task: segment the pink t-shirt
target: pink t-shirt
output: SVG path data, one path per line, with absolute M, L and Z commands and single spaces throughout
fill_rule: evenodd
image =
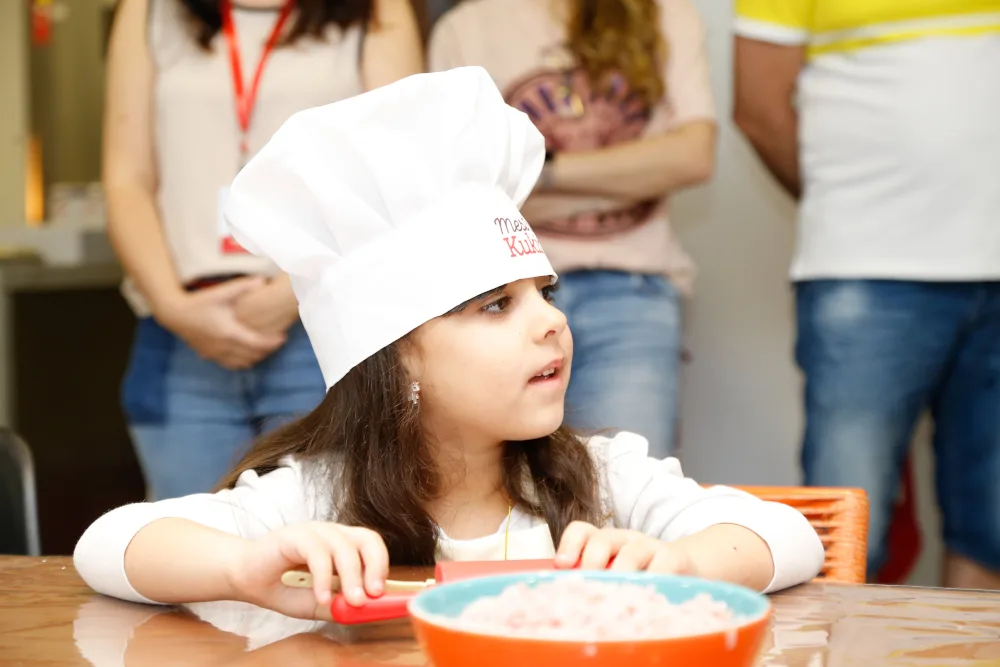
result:
M 588 79 L 565 48 L 565 7 L 556 0 L 467 0 L 445 14 L 434 27 L 429 50 L 430 69 L 437 71 L 468 65 L 479 65 L 488 70 L 509 104 L 526 112 L 545 136 L 549 148 L 558 151 L 591 150 L 670 131 L 692 121 L 715 120 L 703 23 L 690 0 L 659 0 L 661 29 L 666 41 L 668 54 L 664 75 L 666 95 L 652 110 L 629 95 L 628 82 L 617 76 L 611 96 L 591 96 Z M 670 225 L 668 198 L 641 203 L 630 210 L 611 215 L 583 215 L 566 220 L 531 221 L 555 269 L 561 272 L 583 269 L 606 269 L 666 274 L 683 293 L 691 292 L 695 271 L 694 263 L 680 246 Z

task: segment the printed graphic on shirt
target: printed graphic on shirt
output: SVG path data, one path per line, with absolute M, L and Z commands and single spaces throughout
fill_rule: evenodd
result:
M 642 98 L 631 91 L 626 78 L 617 74 L 612 76 L 608 92 L 595 90 L 582 67 L 563 70 L 549 69 L 536 72 L 512 84 L 504 96 L 508 104 L 525 112 L 544 136 L 548 150 L 565 153 L 598 149 L 637 139 L 642 136 L 651 116 L 651 111 Z M 548 220 L 531 220 L 532 224 L 540 234 L 556 234 L 580 237 L 603 237 L 623 232 L 645 223 L 657 202 L 649 201 L 617 211 L 581 213 L 568 218 Z

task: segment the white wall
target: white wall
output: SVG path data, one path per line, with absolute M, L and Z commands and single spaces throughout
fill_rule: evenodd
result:
M 675 225 L 683 243 L 699 265 L 696 294 L 687 314 L 688 344 L 694 358 L 684 374 L 682 453 L 686 467 L 695 475 L 728 483 L 799 484 L 796 451 L 801 425 L 799 402 L 800 379 L 792 361 L 793 343 L 792 301 L 787 276 L 794 236 L 794 207 L 771 180 L 729 120 L 731 105 L 731 5 L 721 0 L 696 0 L 708 30 L 714 89 L 721 123 L 716 176 L 710 186 L 676 197 L 674 204 Z
M 786 276 L 794 239 L 794 208 L 764 170 L 729 120 L 731 105 L 731 3 L 724 0 L 693 0 L 700 10 L 708 32 L 714 86 L 721 122 L 716 178 L 710 185 L 675 198 L 674 221 L 683 244 L 700 266 L 695 297 L 687 314 L 687 344 L 694 358 L 684 372 L 682 398 L 682 458 L 687 472 L 699 480 L 738 484 L 800 484 L 798 454 L 802 423 L 800 400 L 801 379 L 793 361 L 794 330 L 792 293 Z M 922 517 L 929 543 L 914 581 L 935 584 L 940 553 L 927 452 L 926 437 L 918 438 Z

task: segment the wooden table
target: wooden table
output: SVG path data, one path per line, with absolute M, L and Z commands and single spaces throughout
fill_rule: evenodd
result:
M 68 558 L 41 559 L 0 557 L 0 665 L 26 667 L 85 665 L 143 667 L 181 665 L 186 667 L 272 665 L 284 667 L 360 667 L 425 665 L 406 622 L 361 629 L 346 629 L 316 622 L 298 621 L 245 605 L 229 603 L 200 604 L 184 610 L 133 605 L 95 595 L 81 582 Z M 775 620 L 759 665 L 815 667 L 880 666 L 934 667 L 952 665 L 967 667 L 1000 667 L 1000 594 L 915 588 L 810 584 L 774 596 Z

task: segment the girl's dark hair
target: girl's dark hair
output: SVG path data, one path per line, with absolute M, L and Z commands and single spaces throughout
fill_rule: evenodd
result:
M 291 21 L 291 27 L 283 43 L 289 44 L 306 35 L 317 37 L 321 37 L 327 26 L 332 23 L 344 29 L 356 24 L 367 25 L 372 16 L 373 0 L 297 0 L 296 10 Z M 222 27 L 222 21 L 218 0 L 178 0 L 187 10 L 190 15 L 194 37 L 202 48 L 208 49 L 212 40 Z M 240 4 L 235 0 L 234 4 Z
M 407 400 L 410 390 L 397 343 L 374 354 L 353 369 L 330 389 L 322 403 L 310 414 L 262 437 L 220 484 L 220 488 L 233 488 L 240 474 L 251 469 L 262 475 L 277 468 L 286 455 L 316 463 L 337 481 L 334 498 L 337 523 L 370 528 L 382 536 L 394 565 L 427 565 L 434 564 L 437 530 L 424 505 L 438 495 L 440 475 L 421 429 L 418 409 Z M 582 440 L 564 427 L 553 434 L 530 441 L 505 443 L 501 484 L 513 506 L 547 521 L 555 545 L 568 524 L 576 520 L 598 523 L 602 520 L 596 466 Z

